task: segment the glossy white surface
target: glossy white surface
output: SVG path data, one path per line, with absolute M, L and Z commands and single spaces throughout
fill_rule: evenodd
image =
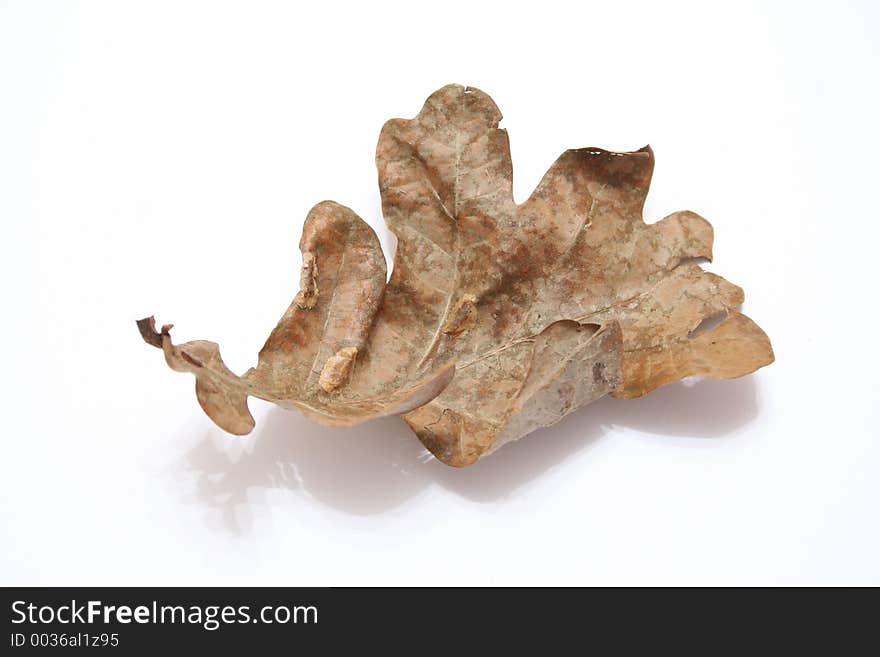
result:
M 708 3 L 560 3 L 535 3 L 259 3 L 4 3 L 0 9 L 0 214 L 3 230 L 3 457 L 0 462 L 0 584 L 880 584 L 877 296 L 878 43 L 880 11 L 875 3 L 737 3 L 722 10 Z M 328 197 L 354 208 L 394 248 L 381 220 L 372 152 L 386 118 L 415 115 L 428 93 L 453 80 L 483 88 L 500 104 L 512 143 L 516 198 L 522 201 L 565 147 L 654 148 L 657 164 L 646 215 L 652 222 L 679 208 L 698 211 L 716 226 L 715 262 L 710 267 L 746 289 L 745 309 L 772 338 L 778 362 L 746 380 L 673 385 L 635 403 L 606 399 L 466 470 L 454 470 L 430 460 L 402 422 L 393 418 L 350 430 L 330 430 L 252 399 L 257 428 L 249 438 L 226 437 L 197 408 L 191 376 L 169 372 L 159 353 L 140 342 L 133 320 L 148 314 L 176 324 L 175 339 L 214 339 L 233 370 L 245 370 L 298 287 L 300 225 L 312 204 Z

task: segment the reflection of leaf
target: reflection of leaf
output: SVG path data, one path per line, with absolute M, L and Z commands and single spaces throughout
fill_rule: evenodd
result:
M 225 368 L 214 343 L 200 342 L 172 345 L 166 329 L 157 334 L 148 321 L 140 325 L 146 340 L 164 348 L 169 366 L 196 374 L 198 398 L 203 408 L 222 428 L 244 434 L 254 426 L 245 401 L 249 395 L 296 407 L 317 421 L 344 426 L 384 414 L 401 413 L 427 447 L 448 465 L 467 465 L 509 440 L 514 440 L 607 393 L 630 399 L 692 374 L 725 379 L 746 374 L 774 360 L 768 339 L 758 326 L 733 308 L 743 302 L 742 290 L 690 261 L 695 258 L 711 259 L 712 227 L 695 213 L 678 212 L 651 226 L 642 222 L 642 209 L 654 166 L 651 149 L 616 154 L 593 148 L 566 151 L 552 166 L 528 201 L 518 206 L 512 198 L 512 168 L 506 131 L 497 127 L 502 116 L 492 100 L 479 90 L 451 85 L 434 93 L 414 120 L 389 120 L 380 134 L 377 157 L 384 216 L 399 240 L 392 276 L 386 286 L 384 261 L 374 232 L 349 209 L 326 201 L 312 210 L 303 229 L 301 290 L 263 347 L 257 367 L 239 378 Z M 706 318 L 724 315 L 717 327 L 698 333 L 694 331 Z

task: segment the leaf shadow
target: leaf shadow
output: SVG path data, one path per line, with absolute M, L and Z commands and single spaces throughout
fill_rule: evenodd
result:
M 495 503 L 515 494 L 543 473 L 591 447 L 614 427 L 624 427 L 648 434 L 678 437 L 681 445 L 707 446 L 714 439 L 728 436 L 752 422 L 758 414 L 757 388 L 753 376 L 731 381 L 704 380 L 692 384 L 680 383 L 667 386 L 641 399 L 626 401 L 604 398 L 576 412 L 554 426 L 536 432 L 463 470 L 449 467 L 431 457 L 400 418 L 385 418 L 347 429 L 328 428 L 312 423 L 300 414 L 275 407 L 268 411 L 254 437 L 232 439 L 213 429 L 185 456 L 187 470 L 195 479 L 197 500 L 221 512 L 226 529 L 240 534 L 254 523 L 254 508 L 269 489 L 284 489 L 308 502 L 318 503 L 351 515 L 366 516 L 388 512 L 437 486 L 478 503 Z

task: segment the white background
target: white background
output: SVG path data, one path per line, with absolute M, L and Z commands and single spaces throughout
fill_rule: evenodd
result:
M 877 339 L 880 10 L 871 2 L 678 4 L 667 2 L 408 2 L 388 3 L 3 2 L 0 6 L 0 220 L 2 224 L 2 458 L 0 466 L 0 584 L 156 584 L 352 585 L 357 584 L 880 584 L 880 448 Z M 344 431 L 318 427 L 298 415 L 251 399 L 258 427 L 248 438 L 225 436 L 198 409 L 190 376 L 169 371 L 159 352 L 142 343 L 133 321 L 148 314 L 176 324 L 175 340 L 216 339 L 231 369 L 244 371 L 298 288 L 301 222 L 313 203 L 330 197 L 357 210 L 394 249 L 382 222 L 373 156 L 379 129 L 386 118 L 414 116 L 429 93 L 450 81 L 478 86 L 496 99 L 511 137 L 517 201 L 524 200 L 551 162 L 567 147 L 654 148 L 658 163 L 645 217 L 650 221 L 689 208 L 712 220 L 717 235 L 713 270 L 746 288 L 745 310 L 772 338 L 778 362 L 745 380 L 672 385 L 638 401 L 603 400 L 465 470 L 433 462 L 397 417 Z

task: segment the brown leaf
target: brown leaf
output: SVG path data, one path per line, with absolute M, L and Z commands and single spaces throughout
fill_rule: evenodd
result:
M 161 345 L 171 368 L 196 373 L 198 399 L 219 426 L 234 433 L 246 433 L 254 424 L 245 404 L 248 394 L 298 408 L 317 421 L 338 425 L 351 424 L 384 414 L 401 413 L 430 451 L 447 464 L 463 466 L 607 393 L 630 399 L 692 374 L 726 379 L 746 374 L 774 360 L 769 340 L 756 324 L 733 308 L 743 302 L 742 290 L 691 262 L 695 258 L 711 259 L 712 227 L 695 213 L 678 212 L 651 226 L 642 221 L 642 209 L 653 169 L 653 154 L 648 147 L 632 153 L 613 153 L 593 148 L 566 151 L 552 166 L 528 201 L 518 206 L 512 197 L 512 168 L 506 131 L 497 127 L 502 116 L 491 99 L 479 90 L 451 84 L 434 93 L 414 120 L 391 119 L 382 129 L 376 153 L 384 217 L 398 239 L 393 274 L 386 286 L 384 261 L 374 232 L 349 209 L 326 201 L 312 210 L 303 229 L 301 290 L 263 348 L 258 365 L 239 379 L 224 366 L 214 343 L 196 342 L 173 346 L 167 331 L 140 330 L 149 344 Z M 717 327 L 695 334 L 704 319 L 724 315 Z

